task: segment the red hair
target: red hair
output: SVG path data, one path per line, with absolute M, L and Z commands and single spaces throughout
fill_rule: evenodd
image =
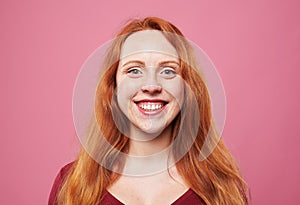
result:
M 119 175 L 104 167 L 116 167 L 121 170 L 123 166 L 122 161 L 117 151 L 127 152 L 129 144 L 129 139 L 120 132 L 116 126 L 113 115 L 119 113 L 117 120 L 124 121 L 124 117 L 118 109 L 118 105 L 114 99 L 114 91 L 116 87 L 116 73 L 122 46 L 128 36 L 136 32 L 150 29 L 155 30 L 162 31 L 166 38 L 175 48 L 181 60 L 181 70 L 180 74 L 194 94 L 198 104 L 198 108 L 201 115 L 195 117 L 194 106 L 188 93 L 186 94 L 184 114 L 177 117 L 173 123 L 173 143 L 172 147 L 175 158 L 179 156 L 182 151 L 192 139 L 193 142 L 187 153 L 176 163 L 176 167 L 179 173 L 189 187 L 203 199 L 207 205 L 224 204 L 248 204 L 247 195 L 247 187 L 239 172 L 237 165 L 223 143 L 214 127 L 211 111 L 209 94 L 205 83 L 200 73 L 196 69 L 198 66 L 191 48 L 188 43 L 184 40 L 183 35 L 174 25 L 162 19 L 154 17 L 149 17 L 144 19 L 131 21 L 123 28 L 116 39 L 113 43 L 108 52 L 103 65 L 107 70 L 103 75 L 97 88 L 95 108 L 95 118 L 92 122 L 87 136 L 87 140 L 85 146 L 89 147 L 89 153 L 83 148 L 65 179 L 57 199 L 58 204 L 65 204 L 69 205 L 80 204 L 98 204 L 103 196 L 103 194 L 107 187 L 112 184 L 118 179 Z M 212 153 L 208 156 L 203 156 L 202 147 L 207 137 L 210 137 L 212 147 L 205 147 L 205 149 L 214 149 Z M 194 128 L 192 123 L 194 118 L 199 118 L 199 125 L 197 134 L 194 137 Z M 181 130 L 180 128 L 182 122 L 187 129 Z M 106 138 L 104 139 L 99 139 L 100 133 Z M 107 146 L 106 139 L 113 147 Z M 200 155 L 206 160 L 198 160 Z M 175 34 L 182 37 L 174 37 Z M 179 139 L 175 141 L 176 136 Z

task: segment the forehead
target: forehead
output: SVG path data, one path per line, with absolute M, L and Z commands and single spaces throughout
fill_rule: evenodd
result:
M 144 30 L 146 31 L 141 31 L 131 34 L 125 41 L 122 47 L 121 52 L 120 58 L 122 59 L 123 58 L 129 56 L 133 54 L 139 54 L 151 52 L 155 52 L 175 57 L 178 57 L 177 51 L 175 49 L 171 44 L 165 37 L 162 32 L 155 30 Z

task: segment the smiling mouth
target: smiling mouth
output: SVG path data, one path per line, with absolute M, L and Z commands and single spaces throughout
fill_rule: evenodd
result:
M 157 101 L 153 102 L 149 101 L 141 101 L 139 102 L 135 102 L 135 103 L 141 111 L 147 113 L 151 113 L 151 112 L 155 113 L 159 112 L 164 109 L 165 105 L 167 104 L 167 102 L 161 101 Z

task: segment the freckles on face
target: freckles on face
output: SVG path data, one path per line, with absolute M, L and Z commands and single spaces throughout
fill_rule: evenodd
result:
M 141 85 L 141 79 L 139 80 L 133 80 L 129 78 L 123 69 L 118 68 L 116 80 L 117 84 L 117 90 L 116 88 L 117 94 L 118 103 L 121 108 L 130 106 L 130 101 L 138 91 L 140 89 Z
M 146 131 L 152 130 L 153 132 L 164 129 L 164 127 L 171 123 L 172 121 L 180 111 L 180 106 L 182 105 L 184 92 L 184 84 L 182 78 L 178 75 L 179 67 L 179 62 L 177 53 L 175 49 L 159 31 L 142 31 L 129 36 L 122 47 L 120 60 L 116 75 L 117 89 L 117 101 L 121 110 L 133 125 Z

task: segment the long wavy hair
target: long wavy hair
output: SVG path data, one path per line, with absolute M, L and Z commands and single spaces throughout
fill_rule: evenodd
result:
M 222 141 L 213 124 L 210 99 L 205 82 L 198 70 L 198 66 L 190 45 L 182 38 L 178 38 L 168 34 L 184 37 L 182 33 L 172 24 L 162 19 L 155 17 L 150 17 L 143 19 L 132 20 L 124 27 L 110 47 L 105 58 L 103 65 L 106 69 L 97 87 L 95 107 L 95 118 L 92 122 L 88 131 L 85 146 L 88 150 L 83 147 L 64 180 L 57 198 L 57 203 L 65 205 L 99 204 L 107 188 L 115 182 L 120 176 L 106 167 L 116 167 L 121 171 L 124 165 L 118 151 L 128 153 L 129 139 L 117 128 L 115 120 L 120 124 L 126 124 L 127 121 L 117 105 L 114 94 L 116 87 L 116 75 L 122 46 L 128 36 L 136 32 L 146 30 L 155 30 L 162 31 L 166 38 L 175 48 L 180 59 L 180 74 L 192 91 L 197 101 L 200 116 L 195 116 L 195 105 L 191 100 L 189 93 L 185 94 L 184 113 L 175 118 L 173 122 L 172 146 L 174 157 L 180 158 L 175 165 L 179 173 L 187 185 L 209 205 L 243 205 L 248 204 L 248 192 L 246 184 L 241 176 L 237 165 Z M 200 119 L 196 134 L 192 123 L 195 118 Z M 187 147 L 191 140 L 194 141 L 182 158 L 181 151 Z M 209 156 L 204 156 L 203 149 L 214 149 Z M 211 143 L 204 143 L 208 136 Z M 179 129 L 182 125 L 188 129 Z M 115 119 L 113 115 L 120 116 Z M 200 160 L 201 155 L 204 160 Z

